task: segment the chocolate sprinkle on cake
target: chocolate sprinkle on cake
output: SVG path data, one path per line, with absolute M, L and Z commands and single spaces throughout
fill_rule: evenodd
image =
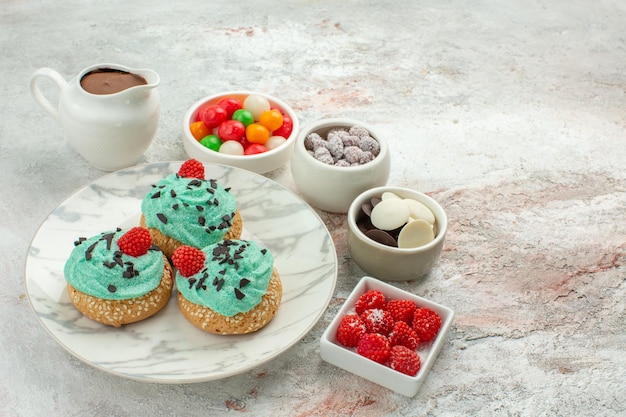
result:
M 95 248 L 98 242 L 94 242 L 93 244 L 89 246 L 85 252 L 85 258 L 88 262 L 92 257 L 92 252 Z
M 120 251 L 116 251 L 114 252 L 113 261 L 116 262 L 119 266 L 123 266 L 122 257 L 122 252 Z
M 106 235 L 105 233 L 101 239 L 101 240 L 105 240 L 107 243 L 107 250 L 110 250 L 111 248 L 112 241 L 114 237 L 115 233 L 107 233 Z
M 205 284 L 204 286 L 204 281 L 205 281 L 207 277 L 205 276 L 203 276 L 198 282 L 197 286 L 196 287 L 197 289 L 201 289 L 206 290 L 207 288 Z
M 196 279 L 194 278 L 189 278 L 189 289 L 193 288 L 194 284 L 196 281 Z
M 166 216 L 162 213 L 157 213 L 157 217 L 163 224 L 167 224 L 168 220 Z
M 151 198 L 153 199 L 160 198 L 161 196 L 161 191 L 158 191 L 152 195 Z
M 237 288 L 234 288 L 234 290 L 236 297 L 238 300 L 242 300 L 245 296 L 246 295 Z
M 116 286 L 112 285 L 109 285 L 107 288 L 108 291 L 112 293 L 116 292 L 117 289 Z

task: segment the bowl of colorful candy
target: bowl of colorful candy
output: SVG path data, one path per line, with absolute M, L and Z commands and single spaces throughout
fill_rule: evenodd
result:
M 205 162 L 222 164 L 239 168 L 262 174 L 278 168 L 289 161 L 299 128 L 297 116 L 291 107 L 279 99 L 263 93 L 248 91 L 235 91 L 216 94 L 202 99 L 193 104 L 185 114 L 183 124 L 183 140 L 184 148 L 189 157 Z
M 407 281 L 420 278 L 429 273 L 439 259 L 444 243 L 448 225 L 446 213 L 440 204 L 429 196 L 409 188 L 385 186 L 367 190 L 355 198 L 347 213 L 347 241 L 349 253 L 358 266 L 367 274 L 385 281 Z
M 413 294 L 371 277 L 366 276 L 361 279 L 321 337 L 320 346 L 320 354 L 323 360 L 373 382 L 406 396 L 411 397 L 415 395 L 426 378 L 444 344 L 445 337 L 452 324 L 454 313 L 450 308 Z
M 373 127 L 356 120 L 345 118 L 332 118 L 317 121 L 303 128 L 298 135 L 294 147 L 291 162 L 291 171 L 295 186 L 305 201 L 321 210 L 337 213 L 346 213 L 354 198 L 366 190 L 386 184 L 390 174 L 390 153 L 387 143 Z

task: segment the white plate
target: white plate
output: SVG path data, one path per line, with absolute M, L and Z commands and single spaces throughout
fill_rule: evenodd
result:
M 272 251 L 283 283 L 283 299 L 275 317 L 266 327 L 253 334 L 233 336 L 219 336 L 206 333 L 191 325 L 178 310 L 175 290 L 168 305 L 156 315 L 144 321 L 116 328 L 101 325 L 81 315 L 70 302 L 62 270 L 77 238 L 90 236 L 119 227 L 126 228 L 138 225 L 141 201 L 152 185 L 165 176 L 178 170 L 180 162 L 166 162 L 139 166 L 108 174 L 83 188 L 63 202 L 47 217 L 34 237 L 26 260 L 25 273 L 26 291 L 32 307 L 42 325 L 57 342 L 76 357 L 97 368 L 127 378 L 149 382 L 186 383 L 219 379 L 244 372 L 271 360 L 299 341 L 316 324 L 328 305 L 334 291 L 337 277 L 337 259 L 334 244 L 323 222 L 311 208 L 294 194 L 280 185 L 262 176 L 232 167 L 205 164 L 206 178 L 215 178 L 236 196 L 244 227 L 242 238 L 255 240 Z

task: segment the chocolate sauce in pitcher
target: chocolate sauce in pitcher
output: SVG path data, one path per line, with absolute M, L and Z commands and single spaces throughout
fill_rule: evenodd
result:
M 141 76 L 117 69 L 102 68 L 91 71 L 84 75 L 80 81 L 81 87 L 86 91 L 92 94 L 101 95 L 114 94 L 125 90 L 135 86 L 146 85 L 147 81 Z

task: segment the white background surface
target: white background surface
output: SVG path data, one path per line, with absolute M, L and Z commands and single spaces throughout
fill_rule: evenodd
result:
M 205 2 L 201 1 L 5 1 L 0 2 L 0 184 L 3 194 L 0 212 L 2 285 L 0 296 L 0 416 L 194 416 L 246 414 L 279 416 L 384 415 L 464 416 L 469 415 L 546 415 L 611 416 L 626 412 L 625 347 L 626 159 L 626 6 L 621 1 L 328 1 Z M 450 228 L 440 263 L 425 280 L 398 286 L 456 310 L 455 321 L 438 359 L 417 396 L 410 400 L 323 362 L 319 356 L 319 336 L 362 274 L 345 248 L 345 216 L 321 214 L 337 246 L 339 265 L 338 288 L 326 314 L 308 336 L 280 357 L 256 370 L 221 381 L 188 385 L 152 385 L 121 379 L 85 365 L 58 346 L 38 324 L 25 296 L 22 271 L 30 240 L 47 214 L 75 190 L 104 174 L 85 163 L 63 138 L 61 130 L 28 95 L 28 79 L 36 67 L 50 66 L 69 79 L 87 65 L 106 61 L 154 69 L 161 77 L 162 114 L 157 137 L 140 162 L 186 159 L 181 142 L 181 120 L 188 106 L 203 96 L 224 90 L 245 89 L 264 91 L 292 104 L 303 124 L 324 117 L 347 117 L 365 120 L 388 138 L 392 154 L 391 185 L 414 187 L 438 200 L 448 212 Z M 267 175 L 294 190 L 286 166 Z

